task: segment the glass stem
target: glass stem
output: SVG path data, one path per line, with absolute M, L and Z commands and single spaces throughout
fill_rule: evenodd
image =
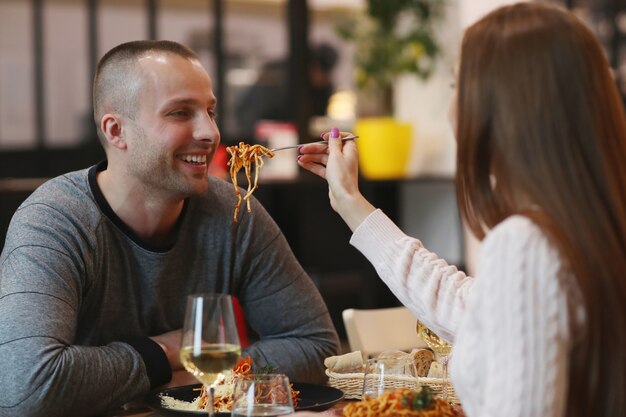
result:
M 210 417 L 214 417 L 215 413 L 214 404 L 214 395 L 215 389 L 213 385 L 212 384 L 209 388 L 209 407 L 208 416 Z
M 442 369 L 443 382 L 442 389 L 443 387 L 442 398 L 445 400 L 449 399 L 448 398 L 448 367 L 449 355 L 442 355 L 441 359 Z

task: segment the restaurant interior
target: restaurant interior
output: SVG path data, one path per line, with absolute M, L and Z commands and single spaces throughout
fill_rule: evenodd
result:
M 364 0 L 3 0 L 0 4 L 0 250 L 13 212 L 35 188 L 49 178 L 95 164 L 105 157 L 96 137 L 91 112 L 91 82 L 97 60 L 114 45 L 133 39 L 171 39 L 189 46 L 198 53 L 212 78 L 219 103 L 219 125 L 224 146 L 234 145 L 241 141 L 272 146 L 308 143 L 334 126 L 352 132 L 363 115 L 369 116 L 363 105 L 378 106 L 383 97 L 362 95 L 355 77 L 358 42 L 341 36 L 341 23 L 364 17 Z M 501 0 L 446 0 L 428 24 L 436 50 L 430 58 L 428 74 L 400 74 L 394 79 L 392 89 L 393 119 L 410 126 L 408 145 L 404 149 L 390 143 L 392 160 L 384 162 L 381 154 L 374 163 L 397 169 L 389 174 L 376 164 L 371 171 L 363 171 L 361 187 L 365 196 L 407 231 L 449 262 L 472 272 L 476 241 L 466 233 L 458 214 L 454 190 L 455 141 L 446 115 L 462 29 L 487 10 L 508 1 Z M 284 232 L 296 256 L 321 291 L 342 340 L 346 337 L 341 311 L 351 308 L 366 309 L 399 306 L 399 302 L 381 283 L 371 265 L 348 243 L 351 232 L 329 205 L 325 182 L 297 167 L 293 152 L 264 166 L 257 196 Z M 626 99 L 626 3 L 622 0 L 569 0 L 555 2 L 579 12 L 603 41 L 617 81 Z M 269 93 L 269 100 L 285 100 L 274 113 L 262 111 Z M 216 161 L 215 175 L 224 175 L 224 156 Z M 313 63 L 324 72 L 312 77 Z

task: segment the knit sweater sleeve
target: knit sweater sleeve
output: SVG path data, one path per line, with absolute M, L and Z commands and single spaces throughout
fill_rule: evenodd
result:
M 484 388 L 477 415 L 518 417 L 533 416 L 563 416 L 567 387 L 569 336 L 567 293 L 562 287 L 558 255 L 538 227 L 526 218 L 517 216 L 507 220 L 493 230 L 485 240 L 479 260 L 477 300 L 471 304 L 480 326 L 483 354 L 486 361 L 484 380 Z
M 356 229 L 350 241 L 372 264 L 381 278 L 401 302 L 407 307 L 426 325 L 447 341 L 452 342 L 466 304 L 466 298 L 472 287 L 474 280 L 425 248 L 420 241 L 405 234 L 380 210 L 376 210 Z
M 458 393 L 468 395 L 461 398 L 470 417 L 504 416 L 511 417 L 540 416 L 563 416 L 567 388 L 568 356 L 571 343 L 568 292 L 563 288 L 558 255 L 538 228 L 528 219 L 516 216 L 506 220 L 489 234 L 482 247 L 477 278 L 467 277 L 424 248 L 420 241 L 407 236 L 377 209 L 354 232 L 351 243 L 367 257 L 381 277 L 403 304 L 410 308 L 417 317 L 441 336 L 450 341 L 459 333 L 459 344 L 455 345 L 454 356 L 476 359 L 461 363 L 453 358 L 454 366 L 463 366 L 462 370 L 452 370 L 454 374 L 469 374 L 474 378 L 454 380 Z M 475 328 L 467 328 L 469 323 L 474 323 Z

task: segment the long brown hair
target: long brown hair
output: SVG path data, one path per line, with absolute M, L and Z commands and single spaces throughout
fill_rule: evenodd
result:
M 566 416 L 626 416 L 626 254 L 626 118 L 622 101 L 601 46 L 590 30 L 575 15 L 556 7 L 538 3 L 520 3 L 499 8 L 466 30 L 462 45 L 457 102 L 457 196 L 462 215 L 473 232 L 482 239 L 486 231 L 513 213 L 527 215 L 538 225 L 558 250 L 567 272 L 580 291 L 585 312 L 585 323 L 581 337 L 575 341 L 569 360 L 570 367 Z

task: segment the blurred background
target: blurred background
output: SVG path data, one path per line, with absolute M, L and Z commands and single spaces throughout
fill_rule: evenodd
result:
M 446 260 L 472 271 L 475 242 L 466 234 L 458 216 L 454 194 L 455 141 L 446 116 L 463 29 L 493 8 L 512 1 L 491 0 L 0 0 L 0 250 L 13 212 L 36 187 L 48 178 L 95 164 L 105 157 L 96 138 L 91 106 L 91 83 L 96 63 L 105 52 L 119 43 L 139 39 L 171 39 L 195 49 L 214 82 L 222 141 L 227 146 L 243 141 L 274 146 L 305 143 L 334 126 L 361 134 L 358 144 L 364 158 L 368 153 L 368 131 L 361 121 L 383 117 L 395 127 L 382 144 L 375 141 L 373 166 L 362 166 L 362 188 L 367 197 L 391 216 L 407 233 L 417 237 Z M 287 153 L 269 162 L 262 172 L 261 187 L 256 194 L 285 233 L 300 262 L 316 282 L 328 304 L 341 336 L 346 337 L 339 313 L 345 308 L 374 308 L 398 305 L 397 300 L 379 283 L 374 271 L 348 243 L 350 232 L 329 207 L 326 188 L 322 181 L 296 168 L 295 155 Z M 601 38 L 619 86 L 626 98 L 626 0 L 566 0 L 552 2 L 577 12 Z M 225 156 L 221 154 L 215 160 L 215 175 L 224 175 Z M 396 143 L 391 139 L 405 135 L 404 141 Z M 389 156 L 379 150 L 391 149 Z

